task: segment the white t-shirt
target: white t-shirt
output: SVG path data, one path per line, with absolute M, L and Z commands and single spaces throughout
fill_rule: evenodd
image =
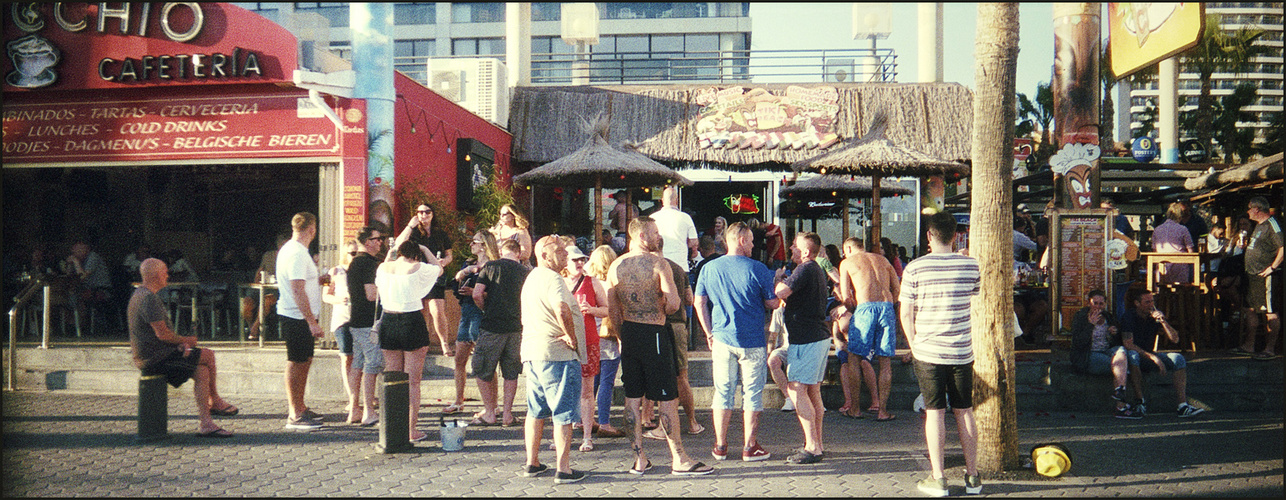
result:
M 279 299 L 276 306 L 278 314 L 295 319 L 305 319 L 302 311 L 298 308 L 290 281 L 304 279 L 307 300 L 315 319 L 321 314 L 321 291 L 318 268 L 304 245 L 293 239 L 286 242 L 278 252 L 275 265 L 279 294 Z
M 524 282 L 520 297 L 522 326 L 522 338 L 520 350 L 521 361 L 564 361 L 577 360 L 583 364 L 587 361 L 584 322 L 580 314 L 578 304 L 561 275 L 543 266 L 537 266 L 531 270 Z M 565 303 L 573 313 L 574 334 L 577 339 L 578 349 L 573 352 L 560 338 L 563 334 L 562 325 L 554 311 Z
M 663 254 L 666 258 L 680 265 L 685 272 L 689 270 L 688 259 L 689 253 L 688 240 L 698 238 L 695 226 L 691 217 L 686 213 L 671 207 L 663 207 L 650 215 L 656 222 L 659 231 L 664 241 Z
M 410 274 L 396 274 L 388 271 L 396 264 L 393 262 L 381 263 L 377 269 L 375 281 L 384 310 L 393 313 L 401 313 L 419 311 L 423 308 L 422 300 L 429 292 L 443 271 L 440 266 L 421 263 L 416 271 Z

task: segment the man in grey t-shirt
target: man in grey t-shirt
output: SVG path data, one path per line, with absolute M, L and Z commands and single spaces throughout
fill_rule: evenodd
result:
M 180 336 L 175 332 L 165 305 L 155 293 L 168 286 L 168 268 L 160 259 L 148 258 L 139 265 L 143 284 L 137 288 L 131 298 L 127 310 L 128 326 L 135 365 L 146 375 L 163 375 L 171 385 L 177 388 L 190 378 L 195 380 L 194 392 L 199 417 L 198 437 L 225 438 L 232 437 L 231 433 L 221 428 L 213 422 L 211 415 L 232 416 L 238 413 L 239 409 L 222 398 L 217 391 L 215 355 L 213 351 L 196 347 L 197 337 Z

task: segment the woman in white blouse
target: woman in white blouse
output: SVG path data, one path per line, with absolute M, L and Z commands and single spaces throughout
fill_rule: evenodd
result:
M 442 271 L 439 260 L 430 252 L 413 242 L 405 241 L 396 249 L 397 259 L 380 264 L 376 272 L 375 282 L 383 309 L 378 336 L 378 341 L 384 355 L 386 370 L 402 371 L 408 374 L 409 383 L 410 439 L 413 443 L 427 439 L 427 434 L 416 429 L 420 404 L 420 381 L 430 338 L 421 310 L 423 306 L 421 300 L 435 284 Z

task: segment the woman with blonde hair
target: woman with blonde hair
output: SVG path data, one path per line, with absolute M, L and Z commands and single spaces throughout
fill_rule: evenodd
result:
M 520 262 L 529 265 L 532 254 L 532 240 L 528 230 L 529 226 L 528 220 L 520 214 L 514 205 L 510 203 L 504 205 L 500 208 L 498 222 L 489 230 L 495 237 L 498 245 L 509 239 L 518 241 L 521 247 Z
M 614 387 L 620 363 L 619 335 L 608 327 L 609 323 L 603 323 L 600 316 L 595 315 L 595 322 L 599 339 L 599 368 L 597 376 L 592 384 L 596 392 L 597 412 L 596 434 L 600 437 L 623 437 L 625 432 L 613 427 L 610 422 L 610 416 Z M 596 284 L 606 283 L 608 269 L 617 256 L 616 252 L 608 245 L 600 245 L 589 256 L 582 270 L 586 276 L 594 279 Z M 606 290 L 600 298 L 604 313 L 606 309 Z M 592 414 L 583 409 L 583 414 Z M 586 429 L 588 437 L 590 429 Z
M 467 364 L 480 334 L 480 325 L 483 315 L 482 311 L 474 301 L 472 297 L 473 288 L 476 283 L 479 272 L 486 263 L 500 258 L 498 247 L 494 236 L 488 230 L 480 230 L 473 237 L 469 247 L 475 258 L 467 261 L 454 278 L 457 285 L 455 294 L 460 304 L 461 314 L 456 340 L 454 379 L 456 392 L 455 401 L 444 409 L 443 414 L 454 414 L 463 411 L 467 369 Z
M 323 289 L 322 301 L 332 305 L 330 328 L 338 347 L 341 361 L 340 365 L 341 375 L 349 400 L 347 423 L 360 423 L 363 409 L 357 400 L 358 391 L 357 380 L 349 376 L 353 360 L 353 338 L 349 329 L 350 313 L 350 300 L 347 283 L 347 269 L 360 247 L 359 242 L 355 239 L 349 239 L 344 244 L 340 253 L 340 264 L 327 271 L 330 280 Z

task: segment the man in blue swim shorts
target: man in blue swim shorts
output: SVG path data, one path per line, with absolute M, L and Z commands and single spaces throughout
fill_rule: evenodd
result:
M 860 357 L 873 361 L 872 356 L 878 357 L 879 369 L 877 380 L 878 408 L 877 421 L 889 421 L 896 417 L 888 412 L 888 399 L 891 387 L 891 357 L 895 355 L 897 328 L 897 315 L 893 304 L 899 293 L 899 280 L 893 267 L 887 259 L 875 253 L 858 249 L 847 256 L 840 265 L 840 279 L 841 299 L 853 315 L 850 322 L 848 350 L 856 363 Z

